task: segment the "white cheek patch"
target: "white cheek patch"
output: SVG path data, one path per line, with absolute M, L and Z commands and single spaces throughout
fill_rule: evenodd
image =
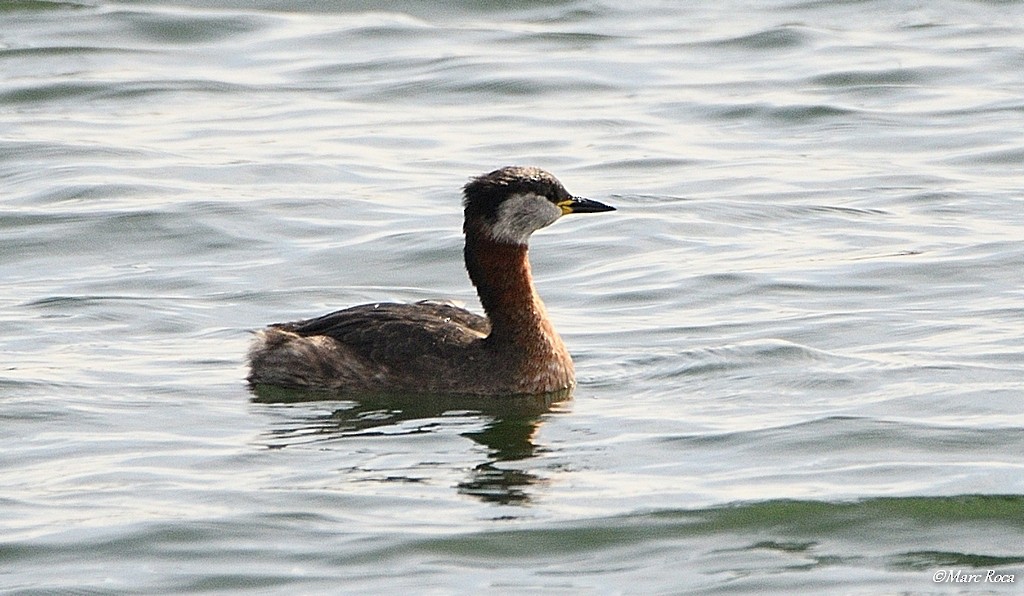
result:
M 491 230 L 493 238 L 500 241 L 519 244 L 526 244 L 530 235 L 535 231 L 551 224 L 562 215 L 561 209 L 545 197 L 532 193 L 524 193 L 514 195 L 505 200 L 498 208 L 495 222 Z

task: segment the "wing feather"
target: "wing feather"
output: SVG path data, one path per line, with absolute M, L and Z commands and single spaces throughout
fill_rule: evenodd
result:
M 361 305 L 337 311 L 319 317 L 273 326 L 304 336 L 328 336 L 343 344 L 370 362 L 391 366 L 431 368 L 435 360 L 453 357 L 469 343 L 480 340 L 490 332 L 490 324 L 487 319 L 449 303 L 430 301 L 423 301 L 414 304 L 382 303 Z

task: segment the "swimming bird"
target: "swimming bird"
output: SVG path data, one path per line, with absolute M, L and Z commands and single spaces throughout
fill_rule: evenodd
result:
M 481 316 L 445 302 L 424 301 L 411 304 L 381 303 L 360 305 L 310 319 L 272 325 L 256 333 L 249 352 L 250 384 L 357 393 L 410 393 L 492 395 L 532 395 L 571 391 L 575 384 L 574 366 L 569 352 L 553 326 L 533 282 L 528 255 L 528 241 L 532 233 L 567 214 L 611 211 L 615 208 L 593 200 L 572 196 L 552 174 L 538 168 L 510 166 L 473 178 L 464 188 L 464 262 L 486 316 Z

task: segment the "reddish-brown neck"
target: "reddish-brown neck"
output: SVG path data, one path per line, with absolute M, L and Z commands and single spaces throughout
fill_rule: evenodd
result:
M 465 252 L 466 266 L 471 280 L 476 287 L 483 307 L 491 323 L 493 341 L 508 340 L 517 342 L 554 339 L 561 343 L 548 319 L 544 305 L 534 287 L 526 245 L 497 242 L 481 229 L 467 227 Z
M 496 242 L 485 230 L 467 223 L 465 254 L 466 266 L 491 325 L 491 332 L 486 341 L 502 353 L 504 361 L 518 371 L 521 392 L 534 393 L 566 389 L 574 385 L 574 370 L 571 358 L 566 347 L 548 319 L 544 305 L 534 288 L 526 245 Z
M 467 233 L 465 251 L 466 266 L 471 280 L 476 288 L 482 305 L 492 324 L 492 336 L 501 337 L 530 333 L 544 316 L 543 305 L 533 285 L 527 247 L 523 245 L 496 242 L 482 231 L 469 229 Z

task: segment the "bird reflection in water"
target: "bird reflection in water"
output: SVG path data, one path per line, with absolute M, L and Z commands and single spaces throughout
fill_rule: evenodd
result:
M 280 448 L 295 444 L 360 437 L 408 435 L 435 432 L 452 427 L 455 418 L 472 420 L 473 429 L 459 434 L 488 449 L 487 460 L 475 466 L 469 476 L 454 487 L 461 493 L 473 496 L 487 502 L 506 505 L 527 504 L 531 501 L 530 487 L 544 482 L 542 478 L 528 471 L 503 464 L 526 460 L 535 456 L 539 448 L 534 437 L 545 415 L 557 410 L 557 404 L 569 398 L 569 391 L 544 395 L 492 398 L 486 397 L 403 395 L 370 395 L 340 399 L 332 394 L 267 387 L 255 388 L 253 402 L 265 404 L 293 404 L 311 402 L 330 404 L 329 410 L 291 419 L 287 425 L 267 431 L 271 447 Z M 390 477 L 386 480 L 417 481 L 411 478 Z M 480 429 L 479 420 L 486 420 L 484 427 Z

